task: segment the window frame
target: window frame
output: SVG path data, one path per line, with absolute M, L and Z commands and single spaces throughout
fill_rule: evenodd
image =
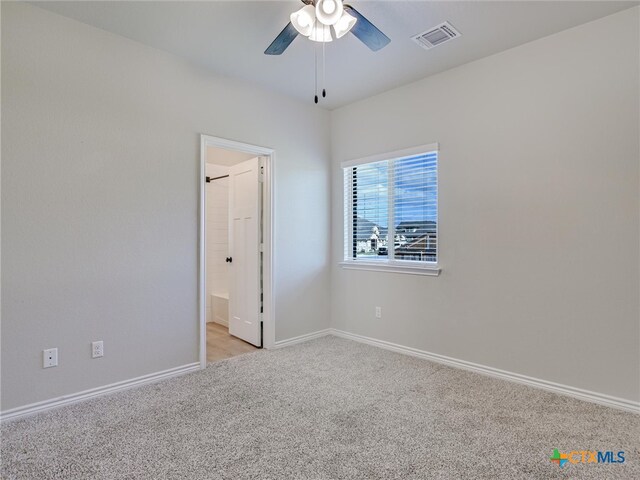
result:
M 405 149 L 347 161 L 341 163 L 343 175 L 343 222 L 343 238 L 344 242 L 342 260 L 339 264 L 346 269 L 400 273 L 418 275 L 438 276 L 441 271 L 439 264 L 440 259 L 439 252 L 439 234 L 440 230 L 439 209 L 439 194 L 440 190 L 439 173 L 440 152 L 438 142 Z M 436 244 L 436 262 L 430 262 L 414 260 L 399 260 L 392 257 L 393 248 L 388 250 L 392 258 L 376 259 L 353 259 L 348 252 L 353 244 L 353 189 L 350 185 L 347 192 L 347 175 L 351 176 L 350 169 L 362 165 L 384 161 L 393 161 L 424 154 L 434 153 L 438 154 L 436 166 L 438 196 L 436 206 L 436 232 L 438 240 Z M 393 220 L 388 227 L 388 238 L 393 238 L 395 223 L 393 208 L 390 208 L 390 216 Z M 393 193 L 389 193 L 388 197 L 389 205 L 394 204 L 391 200 Z M 393 173 L 390 173 L 390 180 L 392 180 Z

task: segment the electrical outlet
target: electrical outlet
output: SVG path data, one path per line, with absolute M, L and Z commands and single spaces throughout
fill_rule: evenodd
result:
M 58 348 L 52 348 L 43 350 L 43 368 L 47 368 L 54 367 L 58 366 Z
M 103 341 L 94 341 L 96 342 L 92 342 L 92 358 L 96 358 L 103 357 L 104 355 L 104 348 Z
M 375 308 L 375 317 L 378 318 L 382 318 L 382 314 L 381 307 L 377 306 Z

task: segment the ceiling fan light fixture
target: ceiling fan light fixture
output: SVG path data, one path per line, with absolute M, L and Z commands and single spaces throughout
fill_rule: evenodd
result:
M 357 20 L 357 18 L 351 15 L 345 11 L 340 18 L 337 23 L 333 26 L 335 33 L 336 39 L 340 38 L 350 31 L 355 24 Z
M 328 15 L 330 15 L 334 13 L 336 9 L 336 5 L 335 0 L 324 0 L 322 3 L 322 11 Z
M 313 29 L 309 39 L 316 42 L 332 42 L 332 37 L 330 27 L 322 24 L 317 24 Z
M 344 9 L 342 2 L 342 0 L 317 0 L 315 9 L 317 18 L 322 24 L 330 26 L 336 24 L 342 16 Z
M 290 20 L 295 29 L 301 34 L 307 37 L 311 35 L 314 29 L 314 25 L 316 22 L 314 5 L 306 5 L 290 15 Z

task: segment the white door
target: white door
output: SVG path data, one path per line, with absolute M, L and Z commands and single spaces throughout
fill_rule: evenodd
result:
M 229 333 L 257 346 L 262 346 L 260 302 L 261 291 L 260 272 L 260 186 L 259 182 L 260 166 L 259 158 L 255 158 L 231 167 L 229 174 L 229 248 L 230 252 L 229 275 L 230 284 L 229 307 Z

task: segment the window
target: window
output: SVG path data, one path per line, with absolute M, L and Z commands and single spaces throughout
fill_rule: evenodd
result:
M 391 154 L 343 164 L 344 171 L 345 239 L 344 266 L 353 267 L 358 266 L 376 270 L 381 268 L 418 274 L 417 269 L 437 271 L 438 251 L 438 188 L 437 179 L 438 145 L 430 145 Z

